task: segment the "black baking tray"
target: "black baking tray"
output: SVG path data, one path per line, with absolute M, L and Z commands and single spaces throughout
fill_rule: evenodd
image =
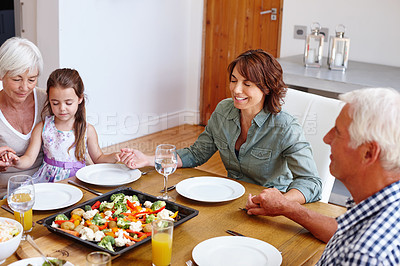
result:
M 85 240 L 80 239 L 80 238 L 65 232 L 52 227 L 52 223 L 57 215 L 64 214 L 70 217 L 70 213 L 77 208 L 82 208 L 86 205 L 93 205 L 97 201 L 109 201 L 112 194 L 117 193 L 123 193 L 126 195 L 137 195 L 141 204 L 148 200 L 149 201 L 154 202 L 158 200 L 157 197 L 146 193 L 135 190 L 131 188 L 121 187 L 103 194 L 103 195 L 96 197 L 81 204 L 74 206 L 56 214 L 50 216 L 44 219 L 43 225 L 50 231 L 66 237 L 71 238 L 82 244 L 107 252 L 114 256 L 122 254 L 137 247 L 146 243 L 152 238 L 148 237 L 141 241 L 134 244 L 134 245 L 127 247 L 114 247 L 115 252 L 103 248 L 97 245 L 97 242 L 93 242 Z M 198 215 L 199 211 L 170 201 L 166 201 L 166 209 L 167 209 L 173 212 L 179 211 L 177 220 L 174 224 L 174 228 L 175 227 L 181 224 Z

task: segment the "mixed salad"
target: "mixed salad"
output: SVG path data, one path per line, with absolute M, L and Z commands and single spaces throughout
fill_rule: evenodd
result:
M 0 242 L 5 242 L 11 239 L 16 236 L 20 233 L 17 226 L 13 223 L 6 221 L 0 221 Z
M 92 206 L 88 205 L 84 206 L 84 209 L 80 208 L 75 209 L 71 212 L 69 218 L 64 214 L 57 215 L 51 226 L 59 229 L 88 241 L 95 241 L 99 246 L 114 252 L 116 247 L 130 246 L 150 236 L 152 230 L 151 223 L 155 220 L 159 219 L 176 220 L 178 215 L 178 211 L 174 212 L 166 209 L 166 202 L 158 200 L 154 202 L 145 201 L 142 205 L 136 195 L 129 196 L 122 193 L 111 194 L 110 200 L 101 202 L 97 201 Z

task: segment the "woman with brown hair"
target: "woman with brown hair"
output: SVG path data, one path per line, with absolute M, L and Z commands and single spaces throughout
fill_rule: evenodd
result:
M 229 177 L 267 187 L 274 187 L 285 193 L 288 199 L 302 203 L 316 201 L 320 199 L 322 185 L 313 158 L 310 144 L 305 139 L 302 128 L 294 117 L 281 109 L 286 92 L 286 86 L 283 80 L 282 69 L 277 60 L 268 53 L 262 50 L 249 50 L 238 56 L 228 67 L 230 83 L 231 98 L 223 100 L 219 103 L 211 116 L 205 129 L 192 146 L 177 151 L 178 155 L 178 167 L 195 167 L 204 163 L 218 150 Z M 127 152 L 134 152 L 135 156 L 130 166 L 138 168 L 149 165 L 154 165 L 154 156 L 148 156 L 136 150 L 122 149 Z

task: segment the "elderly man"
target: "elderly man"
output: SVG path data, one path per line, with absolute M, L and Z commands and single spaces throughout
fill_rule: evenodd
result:
M 276 216 L 283 215 L 305 227 L 317 238 L 328 243 L 317 265 L 400 265 L 400 259 L 400 95 L 396 90 L 378 88 L 358 90 L 339 96 L 346 104 L 337 118 L 335 125 L 324 138 L 324 142 L 331 146 L 331 157 L 330 172 L 338 179 L 343 182 L 352 195 L 348 202 L 349 204 L 347 212 L 336 219 L 313 212 L 295 202 L 289 201 L 276 189 L 267 189 L 254 198 L 250 195 L 247 204 L 248 214 Z

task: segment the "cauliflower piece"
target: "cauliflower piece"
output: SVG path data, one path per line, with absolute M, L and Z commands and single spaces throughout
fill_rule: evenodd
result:
M 157 218 L 169 220 L 174 221 L 174 219 L 169 217 L 172 216 L 174 213 L 166 209 L 164 209 L 157 214 Z
M 124 235 L 124 230 L 121 230 L 121 229 L 116 232 L 115 231 L 115 235 L 118 237 L 114 239 L 116 243 L 114 244 L 118 247 L 121 247 L 126 245 L 126 244 L 131 242 L 131 240 L 127 239 Z
M 87 211 L 83 214 L 83 218 L 87 220 L 88 220 L 94 217 L 95 215 L 98 211 L 99 210 L 95 209 L 93 210 Z
M 117 237 L 119 238 L 115 238 L 115 244 L 117 247 L 121 247 L 126 245 L 126 244 L 131 242 L 130 240 L 124 237 Z
M 132 222 L 130 225 L 129 229 L 133 231 L 142 231 L 142 222 L 140 221 L 136 221 L 138 222 Z
M 59 228 L 60 226 L 61 225 L 57 224 L 53 221 L 51 225 L 51 227 L 55 228 Z
M 84 240 L 93 241 L 95 236 L 95 235 L 92 229 L 88 228 L 89 227 L 85 227 L 80 231 L 81 235 L 80 238 Z
M 124 198 L 125 201 L 128 200 L 135 206 L 140 206 L 140 202 L 138 200 L 137 196 L 133 195 L 133 196 L 126 195 Z
M 101 231 L 100 230 L 94 233 L 94 239 L 96 242 L 100 242 L 103 237 L 105 237 L 105 234 Z
M 105 218 L 106 220 L 112 216 L 113 215 L 112 211 L 108 211 L 110 210 L 104 212 Z
M 153 203 L 149 201 L 145 201 L 143 205 L 144 205 L 145 208 L 151 208 L 152 204 Z

